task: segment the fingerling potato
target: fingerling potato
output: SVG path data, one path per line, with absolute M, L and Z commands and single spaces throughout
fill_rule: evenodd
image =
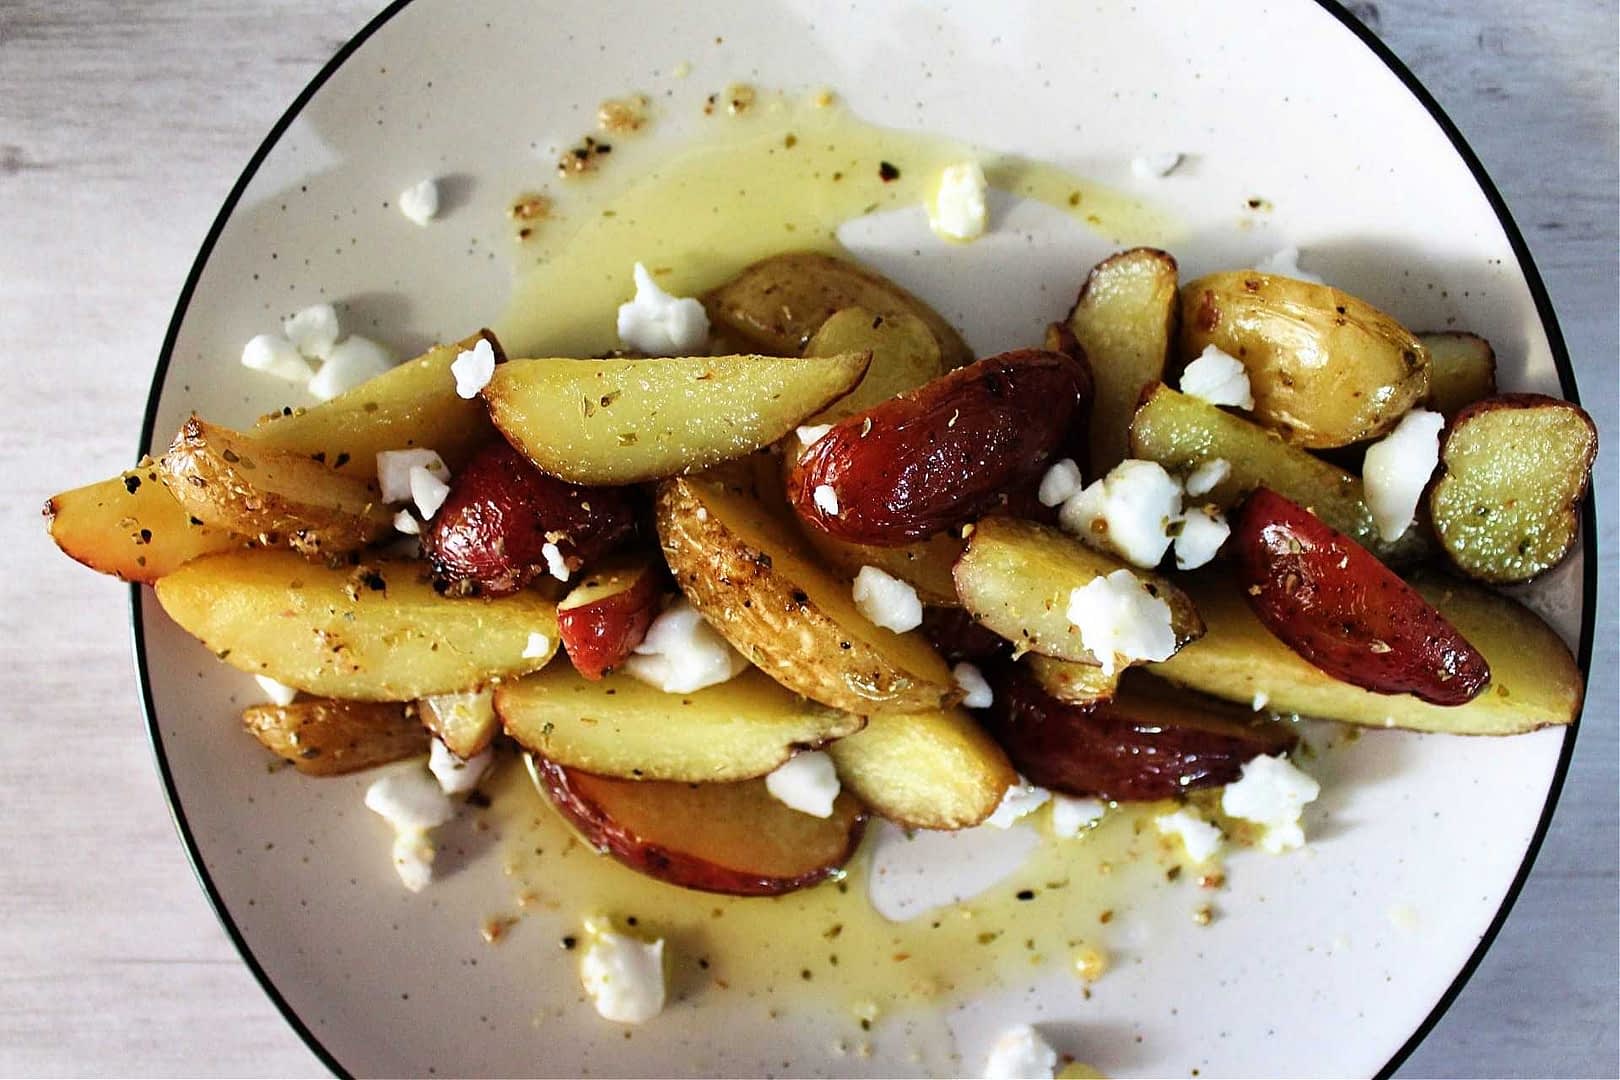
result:
M 244 547 L 248 538 L 208 525 L 188 514 L 162 484 L 157 463 L 146 459 L 143 464 L 110 479 L 60 493 L 47 500 L 43 510 L 51 538 L 65 554 L 91 569 L 134 583 L 150 584 L 200 555 Z
M 558 621 L 562 643 L 575 669 L 586 679 L 598 679 L 624 661 L 643 640 L 658 611 L 666 578 L 662 564 L 647 556 L 634 555 L 615 558 L 593 568 L 558 604 Z
M 1437 332 L 1419 334 L 1420 339 L 1429 350 L 1431 362 L 1428 408 L 1442 413 L 1449 421 L 1466 406 L 1496 394 L 1496 367 L 1494 350 L 1485 338 L 1466 332 Z
M 880 315 L 860 306 L 839 311 L 826 320 L 805 345 L 805 357 L 827 358 L 868 351 L 872 358 L 867 373 L 855 389 L 814 416 L 809 424 L 833 423 L 924 384 L 946 373 L 939 343 L 922 320 L 903 311 Z
M 1009 788 L 1017 782 L 1017 775 L 1004 752 L 964 709 L 955 708 L 912 714 L 874 715 L 860 732 L 832 743 L 828 748 L 843 785 L 875 813 L 905 828 L 952 830 L 975 826 L 992 814 Z
M 1118 694 L 1123 669 L 1106 674 L 1101 667 L 1093 664 L 1062 660 L 1033 653 L 1019 659 L 1019 664 L 1046 695 L 1059 702 L 1070 705 L 1094 706 L 1112 699 Z
M 264 747 L 290 763 L 303 775 L 336 776 L 363 770 L 429 752 L 429 735 L 416 717 L 414 706 L 407 704 L 349 701 L 321 698 L 298 701 L 285 706 L 269 704 L 251 706 L 243 711 L 242 724 Z

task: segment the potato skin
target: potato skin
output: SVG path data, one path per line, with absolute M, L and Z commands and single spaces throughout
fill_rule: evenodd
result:
M 1090 368 L 1070 356 L 1028 348 L 988 358 L 840 422 L 797 460 L 788 478 L 788 500 L 803 521 L 841 540 L 887 547 L 919 540 L 963 523 L 996 505 L 1007 492 L 1034 481 L 1088 413 L 1091 390 Z M 814 496 L 822 486 L 831 487 L 837 498 L 836 512 L 829 512 Z
M 931 606 L 924 609 L 922 631 L 947 662 L 954 663 L 965 661 L 981 665 L 1006 656 L 1012 652 L 1012 643 L 979 623 L 962 607 Z
M 423 551 L 438 579 L 453 594 L 509 595 L 549 569 L 542 549 L 552 542 L 572 572 L 621 546 L 636 535 L 636 508 L 625 489 L 580 487 L 546 475 L 505 442 L 498 442 L 482 450 L 452 479 L 450 495 L 422 534 Z
M 359 771 L 428 752 L 430 739 L 412 704 L 361 702 L 320 698 L 300 700 L 286 706 L 267 704 L 247 707 L 242 714 L 243 727 L 268 749 L 293 765 L 301 774 L 312 776 L 337 776 Z
M 1424 598 L 1353 541 L 1325 525 L 1309 512 L 1264 487 L 1253 492 L 1234 520 L 1232 537 L 1242 583 L 1250 605 L 1262 623 L 1304 659 L 1338 679 L 1381 694 L 1409 693 L 1434 705 L 1460 706 L 1480 694 L 1490 681 L 1490 668 L 1482 655 Z
M 575 669 L 587 679 L 596 680 L 623 661 L 641 643 L 658 610 L 664 578 L 662 566 L 640 558 L 633 563 L 601 568 L 589 575 L 558 604 L 558 624 L 562 642 Z

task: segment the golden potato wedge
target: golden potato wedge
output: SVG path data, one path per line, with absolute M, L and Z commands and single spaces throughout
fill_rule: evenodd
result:
M 743 492 L 708 478 L 681 478 L 661 484 L 656 501 L 657 526 L 664 555 L 681 589 L 714 627 L 755 664 L 787 688 L 828 706 L 860 714 L 925 711 L 953 703 L 962 696 L 945 664 L 919 632 L 897 633 L 875 626 L 855 608 L 849 582 L 824 570 L 795 528 Z
M 1079 630 L 1067 617 L 1071 591 L 1117 570 L 1129 569 L 1170 606 L 1178 647 L 1196 638 L 1204 631 L 1195 606 L 1177 586 L 1157 574 L 1131 567 L 1110 555 L 1099 552 L 1052 527 L 1012 518 L 992 517 L 977 522 L 969 536 L 966 550 L 954 569 L 954 578 L 963 606 L 981 624 L 1014 643 L 1017 653 L 1033 652 L 1071 662 L 1098 664 L 1098 660 L 1081 643 Z
M 702 298 L 712 324 L 723 332 L 742 337 L 766 353 L 786 356 L 800 354 L 814 333 L 837 311 L 860 306 L 880 315 L 908 314 L 921 320 L 937 340 L 946 367 L 961 367 L 972 361 L 972 353 L 956 330 L 926 303 L 883 276 L 854 262 L 819 253 L 802 252 L 783 254 L 758 261 Z
M 1429 350 L 1431 362 L 1428 408 L 1441 412 L 1449 421 L 1465 406 L 1496 394 L 1495 355 L 1489 342 L 1476 334 L 1465 332 L 1420 333 L 1419 338 Z
M 1063 660 L 1031 652 L 1020 660 L 1028 669 L 1038 686 L 1049 696 L 1064 703 L 1079 705 L 1093 705 L 1112 700 L 1117 695 L 1123 671 L 1105 674 L 1099 665 Z
M 498 368 L 484 395 L 497 428 L 542 470 L 569 482 L 590 485 L 618 485 L 699 471 L 774 442 L 858 384 L 869 368 L 869 352 L 814 359 L 743 356 L 596 360 L 536 359 L 510 361 Z
M 1199 501 L 1228 509 L 1261 484 L 1308 508 L 1331 527 L 1351 537 L 1387 563 L 1409 563 L 1427 553 L 1433 545 L 1422 529 L 1412 528 L 1391 544 L 1382 540 L 1365 501 L 1361 479 L 1282 440 L 1277 434 L 1196 398 L 1174 391 L 1161 384 L 1148 391 L 1130 424 L 1131 456 L 1157 462 L 1169 471 L 1183 475 L 1216 458 L 1229 464 L 1230 475 Z
M 872 716 L 864 730 L 827 746 L 843 786 L 876 813 L 904 827 L 949 830 L 976 826 L 991 814 L 1018 777 L 1003 751 L 964 710 L 954 708 L 921 713 Z
M 1294 445 L 1316 448 L 1339 447 L 1385 434 L 1410 408 L 1426 400 L 1429 390 L 1429 354 L 1425 345 L 1389 315 L 1335 288 L 1250 270 L 1211 274 L 1186 285 L 1181 296 L 1180 354 L 1186 362 L 1212 344 L 1241 361 L 1248 371 L 1256 419 Z
M 286 546 L 312 559 L 350 553 L 394 533 L 392 511 L 382 503 L 376 484 L 342 472 L 302 454 L 266 446 L 239 432 L 205 422 L 193 415 L 182 427 L 158 468 L 163 484 L 186 513 L 213 526 L 253 538 L 267 547 Z
M 702 783 L 738 781 L 765 775 L 787 760 L 798 748 L 815 747 L 860 729 L 865 722 L 858 716 L 818 705 L 788 691 L 754 668 L 727 682 L 688 693 L 667 693 L 624 673 L 610 673 L 598 681 L 587 680 L 568 665 L 558 664 L 540 673 L 500 685 L 495 692 L 495 707 L 505 731 L 519 744 L 559 764 L 604 776 Z
M 1194 690 L 1244 705 L 1263 698 L 1269 710 L 1365 726 L 1470 735 L 1508 735 L 1571 722 L 1579 711 L 1583 695 L 1582 675 L 1559 636 L 1524 606 L 1476 586 L 1438 576 L 1412 581 L 1413 586 L 1487 659 L 1492 682 L 1478 697 L 1460 706 L 1435 706 L 1412 696 L 1375 693 L 1337 680 L 1308 663 L 1261 624 L 1235 582 L 1205 573 L 1182 578 L 1207 625 L 1206 635 L 1165 662 L 1147 666 L 1148 671 Z
M 1449 425 L 1441 442 L 1439 474 L 1430 490 L 1429 504 L 1436 532 L 1449 559 L 1469 577 L 1494 584 L 1527 582 L 1559 564 L 1579 537 L 1580 504 L 1585 497 L 1597 451 L 1597 431 L 1589 414 L 1572 403 L 1537 394 L 1510 394 L 1486 398 L 1464 408 Z
M 864 566 L 872 566 L 912 586 L 926 605 L 960 607 L 952 575 L 954 565 L 964 549 L 964 541 L 948 532 L 896 547 L 881 547 L 851 543 L 830 536 L 810 526 L 801 526 L 802 533 L 829 568 L 851 582 Z
M 494 710 L 492 688 L 427 696 L 416 703 L 417 713 L 423 726 L 463 760 L 470 759 L 489 747 L 500 730 L 499 720 Z
M 287 550 L 257 549 L 209 555 L 188 563 L 157 582 L 157 598 L 170 617 L 231 666 L 323 696 L 362 701 L 404 701 L 461 690 L 540 669 L 555 651 L 558 638 L 555 604 L 530 590 L 498 599 L 447 599 L 432 589 L 422 563 L 386 560 L 338 570 L 313 563 Z M 542 655 L 527 655 L 531 633 L 543 634 L 549 643 Z
M 131 582 L 149 584 L 199 555 L 243 547 L 248 539 L 207 525 L 189 516 L 163 486 L 156 463 L 149 460 L 119 476 L 55 495 L 45 503 L 44 512 L 50 537 L 66 555 L 92 569 Z
M 1144 388 L 1163 379 L 1178 310 L 1178 266 L 1173 257 L 1163 251 L 1143 247 L 1120 252 L 1099 263 L 1089 274 L 1067 318 L 1067 324 L 1092 367 L 1094 390 L 1090 428 L 1090 476 L 1102 476 L 1129 455 L 1128 426 Z
M 827 358 L 868 351 L 872 358 L 867 373 L 855 389 L 814 416 L 809 424 L 831 424 L 926 383 L 945 373 L 939 343 L 923 321 L 904 312 L 877 315 L 864 307 L 845 308 L 826 319 L 804 348 L 805 357 Z
M 336 776 L 367 769 L 429 752 L 429 735 L 415 716 L 415 707 L 408 704 L 348 701 L 318 698 L 281 706 L 269 704 L 251 706 L 243 711 L 242 724 L 264 747 L 290 763 L 302 774 L 314 776 Z

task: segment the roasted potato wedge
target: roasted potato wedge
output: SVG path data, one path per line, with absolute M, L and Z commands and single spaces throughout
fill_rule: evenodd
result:
M 1120 252 L 1099 263 L 1089 274 L 1067 318 L 1067 325 L 1090 364 L 1095 386 L 1090 425 L 1090 476 L 1102 476 L 1129 455 L 1127 428 L 1144 388 L 1163 379 L 1178 312 L 1178 266 L 1173 257 L 1163 251 L 1142 247 Z
M 881 315 L 860 306 L 839 311 L 824 322 L 804 348 L 805 357 L 827 358 L 869 351 L 872 358 L 867 373 L 857 387 L 812 418 L 810 424 L 833 423 L 920 386 L 945 373 L 938 340 L 921 319 L 902 311 Z
M 1278 436 L 1242 418 L 1160 384 L 1147 392 L 1130 425 L 1131 456 L 1157 462 L 1169 471 L 1184 475 L 1215 458 L 1228 462 L 1229 476 L 1199 500 L 1226 509 L 1238 503 L 1248 492 L 1263 484 L 1308 508 L 1331 527 L 1346 534 L 1387 562 L 1398 565 L 1415 561 L 1431 550 L 1432 543 L 1420 528 L 1411 528 L 1392 544 L 1382 541 L 1365 500 L 1361 480 L 1340 468 L 1288 444 Z
M 953 830 L 978 825 L 993 812 L 1007 791 L 1018 779 L 1003 750 L 960 708 L 921 713 L 872 716 L 864 730 L 828 746 L 843 785 L 874 812 L 906 828 Z
M 157 582 L 156 595 L 169 617 L 231 666 L 319 695 L 356 701 L 409 701 L 430 695 L 453 692 L 539 669 L 552 657 L 558 640 L 555 605 L 532 591 L 500 599 L 449 600 L 433 590 L 420 563 L 387 560 L 340 569 L 314 564 L 290 551 L 262 549 L 211 555 L 190 562 Z M 531 632 L 543 635 L 550 644 L 542 655 L 527 655 Z
M 859 804 L 847 794 L 837 797 L 830 818 L 818 818 L 792 809 L 770 795 L 763 781 L 697 784 L 651 781 L 641 782 L 595 776 L 530 754 L 529 764 L 536 783 L 565 818 L 593 848 L 648 876 L 684 888 L 741 896 L 771 896 L 811 886 L 835 875 L 856 851 L 865 820 Z
M 789 692 L 760 671 L 750 670 L 727 682 L 685 694 L 668 693 L 621 673 L 590 681 L 566 665 L 556 665 L 535 675 L 502 684 L 495 692 L 495 708 L 507 733 L 524 747 L 561 764 L 603 776 L 702 783 L 733 782 L 765 775 L 787 760 L 798 748 L 815 747 L 859 730 L 864 722 L 857 716 L 821 706 Z
M 1129 569 L 1169 605 L 1178 644 L 1183 646 L 1204 632 L 1196 608 L 1180 589 L 1162 576 L 1128 566 L 1112 556 L 1097 551 L 1047 525 L 994 516 L 977 522 L 970 534 L 966 551 L 955 567 L 955 582 L 964 607 L 977 621 L 1014 643 L 1016 652 L 1033 652 L 1068 661 L 1092 664 L 1100 663 L 1081 643 L 1079 629 L 1067 619 L 1070 592 L 1119 569 Z
M 429 752 L 429 734 L 416 718 L 414 705 L 311 698 L 285 706 L 269 704 L 251 706 L 243 711 L 242 724 L 264 747 L 293 765 L 302 774 L 314 776 L 334 776 L 360 771 Z
M 248 539 L 205 524 L 187 514 L 162 484 L 157 463 L 150 460 L 116 477 L 58 494 L 45 502 L 44 513 L 51 538 L 65 554 L 92 569 L 130 582 L 150 584 L 200 555 L 244 547 Z
M 657 526 L 664 555 L 681 589 L 715 628 L 754 663 L 786 687 L 831 707 L 865 715 L 882 712 L 919 712 L 951 704 L 962 696 L 943 661 L 918 632 L 900 634 L 875 626 L 855 608 L 849 582 L 824 570 L 791 523 L 781 520 L 754 498 L 709 478 L 679 478 L 660 485 L 656 505 Z
M 1590 416 L 1576 404 L 1536 394 L 1509 394 L 1484 399 L 1464 408 L 1447 427 L 1440 449 L 1440 473 L 1430 489 L 1429 508 L 1442 547 L 1455 566 L 1472 578 L 1498 585 L 1532 580 L 1561 562 L 1578 540 L 1580 507 L 1588 488 L 1597 450 L 1597 431 Z
M 421 724 L 458 757 L 464 760 L 470 759 L 489 747 L 500 732 L 500 724 L 493 707 L 493 691 L 489 688 L 478 690 L 435 695 L 421 699 L 416 705 Z
M 1252 270 L 1237 270 L 1208 275 L 1186 285 L 1181 294 L 1180 352 L 1184 361 L 1194 359 L 1210 344 L 1241 361 L 1248 371 L 1256 419 L 1294 445 L 1315 448 L 1343 446 L 1382 435 L 1429 394 L 1429 352 L 1424 344 L 1389 315 L 1338 289 Z
M 1428 408 L 1441 412 L 1449 421 L 1465 407 L 1476 401 L 1496 395 L 1495 352 L 1485 338 L 1467 332 L 1420 333 L 1419 337 L 1429 351 L 1431 362 Z
M 1059 702 L 1070 705 L 1094 706 L 1113 699 L 1118 693 L 1123 670 L 1104 675 L 1103 669 L 1097 665 L 1058 659 L 1031 653 L 1020 659 L 1019 664 L 1027 670 L 1029 676 L 1046 695 Z
M 261 444 L 248 435 L 190 417 L 159 464 L 160 478 L 184 512 L 213 526 L 250 537 L 267 547 L 287 547 L 315 560 L 348 554 L 394 533 L 392 511 L 383 504 L 375 483 L 341 472 L 306 455 Z
M 593 568 L 558 604 L 558 618 L 561 640 L 575 669 L 585 678 L 594 680 L 621 664 L 642 641 L 658 612 L 666 577 L 662 563 L 649 556 L 633 555 L 612 559 Z
M 1432 705 L 1407 695 L 1382 695 L 1339 681 L 1310 664 L 1269 632 L 1252 611 L 1241 587 L 1230 578 L 1205 573 L 1181 577 L 1209 628 L 1203 638 L 1148 670 L 1186 687 L 1243 705 L 1259 701 L 1273 711 L 1373 727 L 1472 735 L 1509 735 L 1574 721 L 1583 699 L 1583 678 L 1570 653 L 1557 634 L 1524 606 L 1476 586 L 1441 577 L 1415 579 L 1412 587 L 1483 655 L 1491 670 L 1491 685 L 1471 702 L 1453 707 Z
M 494 422 L 508 440 L 545 472 L 569 482 L 586 485 L 620 485 L 699 471 L 772 443 L 856 386 L 869 368 L 869 352 L 811 359 L 752 356 L 591 360 L 563 359 L 515 360 L 500 366 L 483 393 Z
M 851 582 L 864 566 L 872 566 L 912 586 L 924 604 L 956 607 L 959 603 L 952 576 L 953 566 L 964 549 L 964 542 L 951 532 L 944 532 L 925 539 L 894 547 L 881 547 L 851 543 L 831 537 L 809 525 L 802 527 L 802 533 L 827 566 Z
M 946 368 L 962 367 L 973 359 L 970 351 L 958 332 L 926 303 L 883 276 L 856 263 L 821 253 L 799 252 L 762 259 L 702 297 L 712 323 L 724 332 L 741 337 L 768 354 L 799 355 L 819 328 L 839 310 L 861 306 L 877 315 L 906 314 L 919 319 L 936 339 Z

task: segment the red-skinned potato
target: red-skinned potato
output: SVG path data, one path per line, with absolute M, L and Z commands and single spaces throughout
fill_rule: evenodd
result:
M 624 660 L 643 639 L 658 609 L 664 577 L 662 566 L 643 556 L 614 558 L 591 570 L 558 604 L 559 636 L 575 669 L 587 679 L 597 680 Z
M 797 460 L 788 478 L 788 500 L 804 522 L 840 540 L 890 547 L 924 538 L 963 523 L 996 506 L 1006 493 L 1035 481 L 1088 414 L 1092 379 L 1085 362 L 1057 353 L 1028 348 L 987 358 L 839 422 Z
M 1013 649 L 1011 643 L 978 622 L 965 609 L 948 607 L 926 607 L 921 630 L 945 660 L 952 664 L 963 661 L 984 664 L 1009 655 Z
M 791 809 L 770 795 L 763 780 L 709 784 L 611 779 L 560 766 L 539 755 L 527 758 L 536 783 L 563 816 L 592 846 L 640 873 L 683 888 L 741 896 L 777 895 L 814 885 L 836 874 L 856 851 L 865 817 L 859 803 L 847 793 L 839 795 L 830 818 L 819 818 Z
M 1238 780 L 1243 764 L 1257 756 L 1284 753 L 1296 744 L 1292 731 L 1277 722 L 1257 719 L 1251 710 L 1182 691 L 1140 673 L 1127 673 L 1114 697 L 1089 705 L 1068 704 L 1051 697 L 1020 665 L 1004 665 L 996 675 L 994 704 L 982 717 L 986 728 L 1007 752 L 1015 767 L 1031 782 L 1065 794 L 1123 800 L 1157 800 Z
M 1254 490 L 1232 522 L 1232 545 L 1249 604 L 1263 625 L 1301 657 L 1332 677 L 1377 693 L 1408 693 L 1438 706 L 1462 705 L 1479 694 L 1490 681 L 1490 668 L 1481 654 L 1432 605 L 1367 551 L 1296 504 L 1264 487 Z
M 579 487 L 543 473 L 504 441 L 485 448 L 454 476 L 448 498 L 422 534 L 423 553 L 447 591 L 502 595 L 516 592 L 532 579 L 549 571 L 544 545 L 553 542 L 570 573 L 619 547 L 636 532 L 636 511 L 625 489 Z

